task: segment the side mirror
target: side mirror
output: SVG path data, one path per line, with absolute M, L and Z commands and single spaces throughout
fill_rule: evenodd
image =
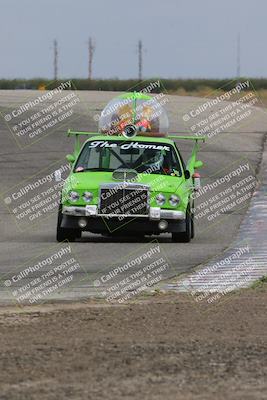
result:
M 67 161 L 71 162 L 69 163 L 74 163 L 75 159 L 75 156 L 72 154 L 68 154 L 66 157 Z
M 55 180 L 56 182 L 60 182 L 62 179 L 61 170 L 56 170 L 54 174 Z
M 184 173 L 185 179 L 189 179 L 190 177 L 190 172 L 187 170 L 185 170 Z
M 199 160 L 195 161 L 194 168 L 195 169 L 199 169 L 203 167 L 203 165 L 204 165 L 202 161 Z

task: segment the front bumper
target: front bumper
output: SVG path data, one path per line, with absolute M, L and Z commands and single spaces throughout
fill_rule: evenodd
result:
M 184 232 L 186 228 L 185 219 L 185 215 L 182 211 L 170 210 L 165 210 L 155 207 L 156 208 L 151 207 L 148 215 L 131 215 L 97 214 L 96 206 L 82 207 L 74 206 L 68 207 L 63 205 L 62 213 L 63 213 L 61 225 L 62 228 L 71 229 L 80 229 L 84 231 L 88 231 L 93 233 L 112 234 L 135 234 L 139 233 L 146 234 L 158 234 L 166 232 Z M 165 228 L 160 227 L 161 221 L 164 221 Z M 83 222 L 83 226 L 80 225 L 81 219 Z
M 146 220 L 154 221 L 158 221 L 162 219 L 170 220 L 185 221 L 185 212 L 181 211 L 166 209 L 162 209 L 158 207 L 150 207 L 149 213 L 144 215 L 143 214 L 137 215 L 139 214 L 98 214 L 97 206 L 88 206 L 83 207 L 79 206 L 63 206 L 62 211 L 63 215 L 79 217 L 97 217 L 106 218 L 110 220 L 112 218 L 142 218 Z

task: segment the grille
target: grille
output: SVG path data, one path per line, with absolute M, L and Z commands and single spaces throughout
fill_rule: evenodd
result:
M 136 215 L 146 215 L 148 212 L 148 188 L 111 188 L 101 188 L 100 199 L 100 205 L 99 209 L 101 214 Z

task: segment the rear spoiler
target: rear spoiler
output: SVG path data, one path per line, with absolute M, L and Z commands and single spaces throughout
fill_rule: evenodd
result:
M 202 141 L 204 142 L 206 138 L 203 136 L 187 136 L 173 135 L 169 135 L 167 134 L 166 136 L 162 136 L 162 137 L 171 138 L 169 139 L 188 140 Z M 70 136 L 79 136 L 86 135 L 90 136 L 101 135 L 101 133 L 99 132 L 93 132 L 77 131 L 73 131 L 69 129 L 67 132 L 67 135 Z M 153 137 L 152 135 L 151 137 Z
M 196 160 L 196 155 L 199 149 L 198 142 L 200 141 L 205 142 L 206 137 L 200 136 L 190 136 L 170 135 L 166 135 L 165 137 L 167 138 L 179 140 L 190 140 L 195 141 L 195 145 L 193 149 L 192 153 L 187 165 L 189 170 L 193 169 L 192 168 L 191 165 L 193 165 L 195 160 Z M 75 138 L 74 155 L 77 156 L 80 150 L 80 146 L 81 146 L 79 138 L 79 136 L 94 136 L 101 135 L 101 133 L 97 132 L 74 131 L 73 131 L 69 129 L 67 132 L 68 137 L 69 136 L 75 136 Z
M 193 140 L 197 142 L 198 141 L 200 141 L 205 142 L 206 138 L 207 137 L 201 136 L 188 136 L 172 135 L 167 135 L 166 137 L 171 139 L 184 140 Z
M 75 136 L 74 154 L 75 157 L 77 157 L 79 153 L 81 145 L 79 138 L 79 136 L 96 136 L 100 134 L 101 133 L 95 132 L 91 132 L 77 131 L 73 131 L 69 129 L 67 132 L 67 136 Z
M 67 136 L 71 136 L 84 135 L 98 135 L 101 133 L 97 132 L 93 132 L 77 131 L 73 131 L 69 129 L 67 132 Z

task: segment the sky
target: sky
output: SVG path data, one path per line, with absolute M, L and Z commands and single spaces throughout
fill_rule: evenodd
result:
M 251 77 L 267 77 L 267 51 L 265 38 L 267 38 L 267 0 L 111 0 L 0 0 L 0 78 L 31 78 L 36 77 L 53 78 L 53 40 L 57 39 L 59 48 L 58 69 L 60 78 L 87 78 L 88 70 L 88 37 L 93 37 L 95 48 L 93 64 L 93 78 L 136 78 L 138 74 L 138 60 L 137 43 L 140 38 L 143 42 L 144 51 L 143 58 L 143 77 L 178 78 L 228 78 L 236 76 L 237 64 L 237 37 L 240 32 L 241 40 L 241 75 Z

